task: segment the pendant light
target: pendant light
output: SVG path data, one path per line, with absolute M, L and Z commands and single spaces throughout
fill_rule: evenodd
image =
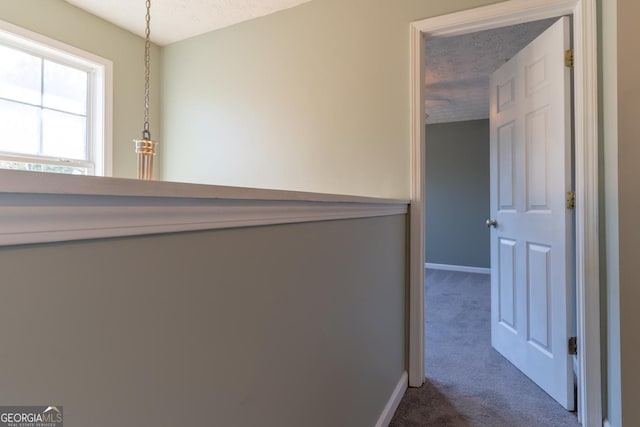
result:
M 144 61 L 145 65 L 144 107 L 144 121 L 142 135 L 142 139 L 134 139 L 135 149 L 137 156 L 137 178 L 144 180 L 151 180 L 153 175 L 153 163 L 156 152 L 157 142 L 152 140 L 149 128 L 149 108 L 150 54 L 151 47 L 150 36 L 150 0 L 146 0 L 146 20 L 145 43 Z

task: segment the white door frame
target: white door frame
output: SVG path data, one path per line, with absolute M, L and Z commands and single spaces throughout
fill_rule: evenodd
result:
M 425 377 L 424 324 L 425 203 L 424 199 L 425 173 L 425 60 L 425 37 L 463 34 L 564 15 L 573 15 L 574 58 L 575 170 L 576 200 L 576 278 L 578 357 L 578 418 L 584 427 L 602 427 L 599 271 L 598 201 L 598 144 L 597 73 L 597 27 L 596 0 L 511 0 L 491 5 L 418 21 L 410 24 L 410 77 L 411 115 L 410 120 L 411 158 L 410 259 L 409 322 L 409 385 L 415 387 L 422 385 Z

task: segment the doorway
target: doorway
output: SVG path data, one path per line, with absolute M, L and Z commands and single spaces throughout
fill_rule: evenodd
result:
M 597 156 L 596 66 L 595 55 L 596 27 L 595 0 L 567 0 L 545 1 L 532 0 L 527 2 L 507 2 L 417 22 L 411 25 L 412 139 L 413 170 L 412 174 L 411 241 L 410 326 L 409 356 L 410 386 L 421 385 L 424 378 L 424 307 L 420 307 L 424 300 L 423 273 L 424 259 L 424 203 L 423 188 L 425 168 L 424 161 L 424 64 L 422 60 L 425 42 L 424 37 L 470 33 L 514 24 L 572 14 L 575 20 L 574 37 L 576 44 L 575 80 L 576 88 L 574 100 L 576 107 L 576 189 L 578 200 L 576 211 L 577 237 L 576 241 L 578 338 L 578 369 L 582 380 L 578 385 L 579 417 L 583 425 L 600 425 L 601 419 L 599 316 L 598 252 L 597 229 Z

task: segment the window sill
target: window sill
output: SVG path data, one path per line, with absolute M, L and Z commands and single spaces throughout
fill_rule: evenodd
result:
M 54 242 L 175 232 L 217 229 L 384 216 L 406 214 L 409 201 L 337 195 L 166 182 L 148 182 L 128 179 L 64 175 L 7 170 L 0 170 L 0 246 Z

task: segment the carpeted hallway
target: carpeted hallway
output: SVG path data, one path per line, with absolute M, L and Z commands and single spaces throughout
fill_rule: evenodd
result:
M 437 270 L 426 270 L 426 383 L 420 388 L 409 388 L 391 422 L 390 426 L 456 426 L 525 427 L 544 426 L 570 427 L 579 425 L 575 414 L 564 409 L 491 347 L 490 340 L 490 275 L 453 272 Z

